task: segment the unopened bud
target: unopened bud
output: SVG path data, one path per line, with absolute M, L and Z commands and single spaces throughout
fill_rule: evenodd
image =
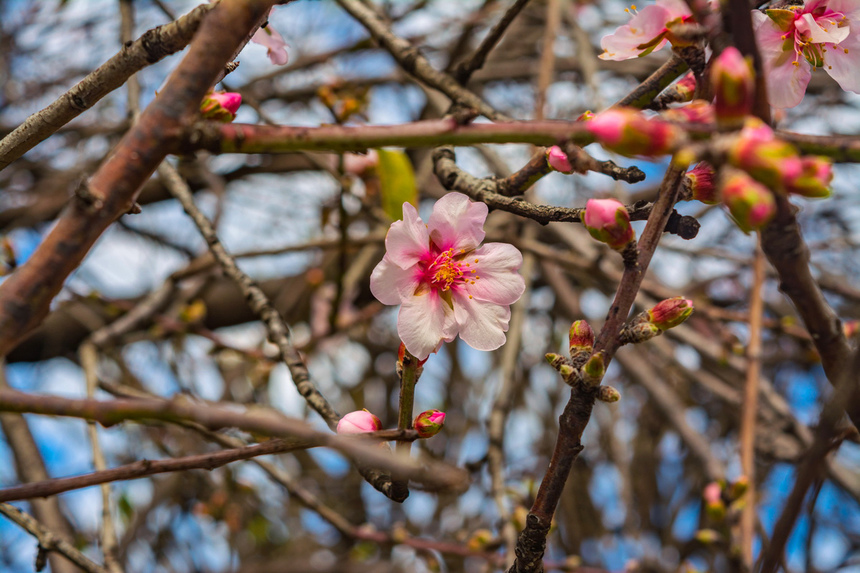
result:
M 559 354 L 553 353 L 546 353 L 545 358 L 550 365 L 557 370 L 562 366 L 568 363 L 565 357 Z
M 801 173 L 796 177 L 785 177 L 786 191 L 809 198 L 824 198 L 830 196 L 831 192 L 829 185 L 833 178 L 832 167 L 832 162 L 829 158 L 817 156 L 806 156 L 800 158 L 802 169 Z
M 706 503 L 705 510 L 707 517 L 714 522 L 720 522 L 725 519 L 727 511 L 725 503 L 721 500 L 717 500 L 719 501 Z
M 422 412 L 413 420 L 413 426 L 420 438 L 428 438 L 437 434 L 442 429 L 446 416 L 444 412 L 435 409 Z
M 612 386 L 602 385 L 598 388 L 597 399 L 603 402 L 609 403 L 613 403 L 619 401 L 621 397 L 620 392 Z
M 842 322 L 843 332 L 846 337 L 850 339 L 857 335 L 860 330 L 860 321 L 856 320 L 846 320 Z
M 573 167 L 564 151 L 558 146 L 552 146 L 546 150 L 546 156 L 547 164 L 555 171 L 556 171 L 568 174 L 573 173 Z
M 605 364 L 603 355 L 603 351 L 596 354 L 592 355 L 582 368 L 582 379 L 585 384 L 589 386 L 596 386 L 600 384 L 600 382 L 605 374 Z
M 590 110 L 586 110 L 586 111 L 581 114 L 581 115 L 577 117 L 576 121 L 588 121 L 592 120 L 595 116 L 595 114 Z
M 663 300 L 655 306 L 647 311 L 650 322 L 662 330 L 666 330 L 674 327 L 685 321 L 693 313 L 693 302 L 680 296 Z
M 573 386 L 577 379 L 577 370 L 572 366 L 568 364 L 562 364 L 558 369 L 559 372 L 566 384 Z
M 227 123 L 232 122 L 236 115 L 237 111 L 241 104 L 242 98 L 240 94 L 232 92 L 214 92 L 205 96 L 200 106 L 200 113 L 204 119 L 212 120 Z
M 493 540 L 492 532 L 486 529 L 479 529 L 474 532 L 467 541 L 467 547 L 473 551 L 483 551 Z
M 713 544 L 719 542 L 722 538 L 720 534 L 716 531 L 712 529 L 702 529 L 697 531 L 695 535 L 695 539 L 701 543 L 708 545 Z
M 716 180 L 716 173 L 713 167 L 707 162 L 700 162 L 690 171 L 686 175 L 687 180 L 686 187 L 689 191 L 689 195 L 686 200 L 696 200 L 708 205 L 712 205 L 720 203 L 720 197 L 717 189 Z
M 655 337 L 662 334 L 662 330 L 657 326 L 649 322 L 647 311 L 637 316 L 630 322 L 623 327 L 619 335 L 619 345 L 642 343 Z
M 626 108 L 608 110 L 597 115 L 586 124 L 587 128 L 606 149 L 627 156 L 658 156 L 668 154 L 683 138 L 683 133 L 678 127 L 658 119 L 649 119 L 637 110 Z
M 764 227 L 774 216 L 776 212 L 776 203 L 771 191 L 745 173 L 740 171 L 724 168 L 720 178 L 720 187 L 723 204 L 727 207 L 736 224 L 746 233 Z
M 592 352 L 595 338 L 593 330 L 587 321 L 583 320 L 579 320 L 572 323 L 569 333 L 569 351 L 571 359 L 575 364 L 580 356 L 584 353 L 588 355 Z
M 358 434 L 378 431 L 382 429 L 382 424 L 378 417 L 366 410 L 361 410 L 348 413 L 341 418 L 337 425 L 337 434 Z
M 595 239 L 605 243 L 613 249 L 618 251 L 622 251 L 635 240 L 635 232 L 630 223 L 629 213 L 623 204 L 614 199 L 591 199 L 587 201 L 583 222 L 586 228 Z
M 665 120 L 670 121 L 697 124 L 713 124 L 716 118 L 714 106 L 704 100 L 694 100 L 687 105 L 662 111 L 660 115 Z
M 707 484 L 704 489 L 702 496 L 706 504 L 711 504 L 716 503 L 720 501 L 722 497 L 722 487 L 720 483 L 715 481 Z
M 741 476 L 729 486 L 728 496 L 731 501 L 735 501 L 743 497 L 749 489 L 749 479 L 745 476 Z
M 715 108 L 718 125 L 729 127 L 739 127 L 743 125 L 746 116 L 750 114 L 754 101 L 755 84 L 753 68 L 751 61 L 743 56 L 737 48 L 729 46 L 712 62 L 710 77 L 715 94 Z
M 746 123 L 738 138 L 731 146 L 728 153 L 729 163 L 745 171 L 756 180 L 776 190 L 783 190 L 786 182 L 796 180 L 803 173 L 803 166 L 795 147 L 789 143 L 775 138 L 772 130 L 758 118 L 747 118 Z
M 696 87 L 696 80 L 693 72 L 689 72 L 680 78 L 672 87 L 681 97 L 678 101 L 690 101 L 695 93 Z

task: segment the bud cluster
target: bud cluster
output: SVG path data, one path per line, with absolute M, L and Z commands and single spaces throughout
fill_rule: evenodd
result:
M 622 328 L 619 339 L 621 345 L 644 342 L 659 335 L 664 331 L 683 323 L 692 313 L 694 309 L 692 301 L 680 296 L 662 301 L 652 308 L 638 314 Z

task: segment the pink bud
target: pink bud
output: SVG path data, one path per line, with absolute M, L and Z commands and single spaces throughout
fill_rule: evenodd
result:
M 374 432 L 382 429 L 381 421 L 374 415 L 366 410 L 357 411 L 351 412 L 342 417 L 337 426 L 337 433 L 347 435 Z
M 568 174 L 573 173 L 573 168 L 569 161 L 567 155 L 563 152 L 559 146 L 552 146 L 547 150 L 546 155 L 547 163 L 553 170 Z
M 688 72 L 679 80 L 675 83 L 674 88 L 684 100 L 681 101 L 690 101 L 694 94 L 697 86 L 694 74 L 692 72 Z
M 583 221 L 586 228 L 595 239 L 605 243 L 615 250 L 622 251 L 630 243 L 635 240 L 635 232 L 630 224 L 629 214 L 623 204 L 614 199 L 591 199 L 587 202 Z
M 711 482 L 704 488 L 703 493 L 703 497 L 704 501 L 708 504 L 712 504 L 719 503 L 721 500 L 722 488 L 719 483 L 715 482 Z
M 716 118 L 715 113 L 714 106 L 704 100 L 695 100 L 686 105 L 666 110 L 660 114 L 662 118 L 671 121 L 698 124 L 713 124 Z
M 710 78 L 715 92 L 715 105 L 717 120 L 720 125 L 734 127 L 740 127 L 744 122 L 745 117 L 750 114 L 754 100 L 755 83 L 753 69 L 750 61 L 742 56 L 740 52 L 734 47 L 728 47 L 712 62 Z
M 701 162 L 685 175 L 689 181 L 689 186 L 691 194 L 690 199 L 697 200 L 705 204 L 711 205 L 720 203 L 720 198 L 716 186 L 716 173 L 712 166 L 706 162 Z
M 239 93 L 231 92 L 215 92 L 207 95 L 204 99 L 200 106 L 201 115 L 206 119 L 227 123 L 231 122 L 234 119 L 243 99 Z
M 693 313 L 693 302 L 680 296 L 663 300 L 654 307 L 647 311 L 650 323 L 662 330 L 666 330 L 674 327 L 684 322 Z
M 676 126 L 658 119 L 648 119 L 639 111 L 627 108 L 608 110 L 597 115 L 585 125 L 604 147 L 619 154 L 629 156 L 658 156 L 670 153 L 684 135 Z
M 720 182 L 722 201 L 739 227 L 746 233 L 761 228 L 772 219 L 776 212 L 775 200 L 770 190 L 754 180 L 745 173 L 740 171 L 724 168 Z
M 785 182 L 787 191 L 809 198 L 824 198 L 830 195 L 829 185 L 833 177 L 831 160 L 827 157 L 813 156 L 806 156 L 800 158 L 802 169 L 801 173 L 796 177 L 786 177 Z
M 345 153 L 343 161 L 344 171 L 349 174 L 359 177 L 363 175 L 370 170 L 375 168 L 379 163 L 379 157 L 376 150 L 372 149 L 365 154 L 351 153 Z
M 795 147 L 787 142 L 775 138 L 771 129 L 758 119 L 748 118 L 747 122 L 739 137 L 730 148 L 728 154 L 728 159 L 731 164 L 745 171 L 755 179 L 776 190 L 783 190 L 786 182 L 796 180 L 803 173 L 803 166 Z
M 843 332 L 846 337 L 850 339 L 857 335 L 860 330 L 860 321 L 856 320 L 845 320 L 842 324 Z
M 434 436 L 442 429 L 446 416 L 444 412 L 435 409 L 420 413 L 414 420 L 413 425 L 420 438 L 428 438 Z

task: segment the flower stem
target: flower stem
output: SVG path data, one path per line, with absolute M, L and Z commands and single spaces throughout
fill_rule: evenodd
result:
M 398 429 L 403 430 L 412 429 L 414 397 L 415 386 L 422 370 L 417 359 L 404 349 L 403 355 L 399 362 L 397 371 L 400 377 L 400 388 L 398 422 Z M 392 488 L 405 499 L 408 494 L 408 480 L 401 480 L 392 475 Z M 411 452 L 411 441 L 396 441 L 395 453 L 399 456 L 408 457 Z

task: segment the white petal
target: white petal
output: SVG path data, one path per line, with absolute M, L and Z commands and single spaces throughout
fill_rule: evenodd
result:
M 403 269 L 392 263 L 388 255 L 385 255 L 381 262 L 376 266 L 371 275 L 370 286 L 372 294 L 381 302 L 388 305 L 397 305 L 412 296 L 419 285 L 419 279 L 420 275 L 417 268 Z
M 478 350 L 495 350 L 504 344 L 506 338 L 504 333 L 507 331 L 510 318 L 510 307 L 470 298 L 461 291 L 453 294 L 455 317 L 461 338 L 472 347 Z
M 838 27 L 835 22 L 831 25 L 827 25 L 827 19 L 823 18 L 814 18 L 812 14 L 806 13 L 801 16 L 795 23 L 796 28 L 800 31 L 806 34 L 813 43 L 824 43 L 826 42 L 839 43 L 846 39 L 849 33 L 848 26 Z
M 856 93 L 860 93 L 860 33 L 853 30 L 856 25 L 860 29 L 860 22 L 852 23 L 852 33 L 846 40 L 835 46 L 827 43 L 827 50 L 824 54 L 824 69 L 833 79 L 837 81 L 842 89 Z
M 471 251 L 479 246 L 485 235 L 483 228 L 488 212 L 488 208 L 485 203 L 472 201 L 465 195 L 454 191 L 443 196 L 434 206 L 428 225 L 430 237 L 437 246 L 443 251 L 450 249 Z
M 386 254 L 393 263 L 404 269 L 408 269 L 418 263 L 421 258 L 429 252 L 429 236 L 427 228 L 419 216 L 415 207 L 408 203 L 403 203 L 403 220 L 393 222 L 385 238 Z
M 517 271 L 522 263 L 522 254 L 514 246 L 504 243 L 488 243 L 470 254 L 465 261 L 470 264 L 469 271 L 474 270 L 474 273 L 467 273 L 472 279 L 463 289 L 466 295 L 471 295 L 476 299 L 502 305 L 509 305 L 514 303 L 522 296 L 525 287 L 524 280 Z
M 414 296 L 404 300 L 398 318 L 398 333 L 407 350 L 419 359 L 425 359 L 437 348 L 440 342 L 453 340 L 457 333 L 457 326 L 453 309 L 434 292 L 430 291 L 420 296 Z

